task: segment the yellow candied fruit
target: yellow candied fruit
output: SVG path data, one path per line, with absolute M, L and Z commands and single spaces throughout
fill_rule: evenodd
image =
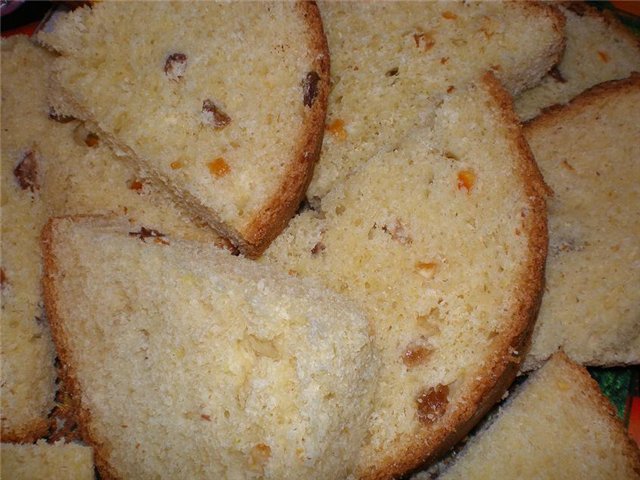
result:
M 600 59 L 603 63 L 608 63 L 610 59 L 609 55 L 605 52 L 603 51 L 599 51 L 597 52 Z
M 176 170 L 176 169 L 180 169 L 184 166 L 183 162 L 179 161 L 173 161 L 170 165 L 171 169 Z
M 346 123 L 341 119 L 337 119 L 325 127 L 326 130 L 340 140 L 346 140 L 347 136 L 347 133 L 344 127 Z
M 442 13 L 442 17 L 449 20 L 454 20 L 458 18 L 458 16 L 454 13 L 450 11 L 445 11 Z
M 437 265 L 435 262 L 416 262 L 415 266 L 417 273 L 421 275 L 426 278 L 433 278 Z
M 222 157 L 219 157 L 208 163 L 208 166 L 210 173 L 219 178 L 224 176 L 230 173 L 230 167 L 227 163 Z
M 465 189 L 469 193 L 470 193 L 475 184 L 476 178 L 476 174 L 469 170 L 463 170 L 458 173 L 457 178 L 457 188 L 460 190 Z

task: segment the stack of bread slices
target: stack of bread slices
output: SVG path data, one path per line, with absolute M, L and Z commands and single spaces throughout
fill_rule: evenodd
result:
M 18 36 L 2 40 L 2 406 L 1 478 L 93 478 L 134 479 L 157 478 L 388 479 L 417 474 L 417 478 L 556 478 L 561 464 L 572 479 L 596 472 L 603 478 L 640 478 L 640 453 L 582 365 L 605 366 L 640 364 L 640 141 L 640 42 L 613 17 L 581 3 L 493 2 L 100 2 L 55 13 L 34 38 Z M 507 393 L 517 375 L 537 370 L 512 399 L 485 418 Z M 459 443 L 482 420 L 482 426 L 463 447 Z M 554 414 L 540 422 L 542 401 Z

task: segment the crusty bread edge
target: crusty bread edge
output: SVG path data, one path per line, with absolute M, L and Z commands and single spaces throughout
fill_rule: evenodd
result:
M 328 45 L 318 7 L 315 2 L 298 2 L 298 9 L 310 27 L 309 50 L 317 52 L 311 68 L 319 75 L 317 95 L 311 108 L 305 108 L 305 116 L 302 129 L 304 133 L 296 147 L 292 166 L 277 190 L 261 213 L 251 222 L 243 233 L 244 242 L 239 249 L 248 257 L 258 257 L 286 226 L 297 210 L 305 195 L 308 186 L 311 181 L 315 165 L 319 157 L 323 139 L 325 122 L 328 107 L 330 62 Z
M 63 318 L 60 313 L 59 305 L 59 296 L 56 283 L 56 278 L 60 273 L 55 251 L 56 231 L 59 224 L 66 221 L 87 221 L 91 219 L 101 219 L 106 217 L 87 215 L 76 215 L 72 216 L 51 218 L 42 230 L 41 239 L 44 266 L 43 275 L 43 295 L 47 317 L 61 366 L 60 373 L 71 399 L 73 414 L 78 425 L 82 439 L 88 444 L 93 447 L 95 464 L 103 480 L 115 480 L 119 478 L 106 460 L 105 446 L 100 443 L 91 432 L 91 412 L 81 403 L 82 391 L 78 381 L 71 352 L 67 342 Z
M 52 425 L 52 420 L 48 417 L 42 418 L 34 418 L 30 421 L 22 425 L 11 428 L 6 428 L 3 421 L 0 437 L 2 443 L 32 443 L 39 439 L 44 437 L 49 432 Z
M 561 350 L 551 356 L 549 361 L 553 360 L 564 364 L 568 370 L 572 371 L 571 381 L 580 384 L 581 396 L 590 399 L 594 407 L 598 409 L 602 414 L 602 418 L 608 424 L 611 431 L 618 439 L 618 444 L 623 447 L 623 455 L 629 459 L 630 465 L 636 473 L 640 476 L 640 447 L 626 434 L 624 426 L 617 416 L 617 412 L 609 400 L 603 393 L 596 380 L 592 378 L 586 368 L 576 363 L 572 360 Z
M 544 287 L 544 271 L 548 242 L 546 206 L 546 197 L 550 192 L 544 181 L 522 132 L 519 121 L 514 113 L 512 99 L 492 73 L 486 73 L 481 82 L 495 99 L 504 122 L 509 125 L 510 141 L 520 158 L 516 172 L 523 182 L 528 200 L 528 211 L 524 219 L 525 225 L 522 234 L 528 235 L 530 244 L 528 260 L 522 269 L 523 274 L 519 283 L 515 289 L 517 298 L 511 311 L 512 327 L 501 337 L 496 338 L 496 349 L 494 355 L 485 363 L 491 366 L 489 371 L 469 386 L 465 395 L 469 401 L 465 407 L 460 407 L 448 420 L 447 425 L 440 425 L 429 432 L 429 438 L 417 435 L 392 458 L 363 471 L 359 478 L 369 480 L 389 479 L 410 473 L 434 461 L 443 455 L 467 434 L 476 424 L 502 397 L 517 375 L 521 362 L 529 348 L 532 334 Z

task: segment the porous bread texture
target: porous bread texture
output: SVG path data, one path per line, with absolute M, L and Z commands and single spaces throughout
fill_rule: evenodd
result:
M 334 184 L 340 183 L 349 172 L 381 150 L 392 151 L 409 131 L 418 126 L 428 126 L 432 122 L 436 106 L 444 94 L 455 88 L 460 88 L 491 69 L 512 94 L 534 85 L 559 59 L 564 44 L 562 15 L 550 6 L 527 2 L 447 2 L 319 2 L 330 51 L 332 67 L 327 124 L 321 155 L 307 194 L 309 198 L 324 196 Z
M 563 480 L 594 478 L 605 480 L 627 480 L 640 478 L 640 453 L 636 444 L 628 437 L 623 425 L 616 417 L 615 410 L 585 369 L 574 363 L 562 353 L 557 353 L 527 380 L 495 415 L 494 420 L 470 439 L 448 469 L 438 478 L 443 480 L 466 479 L 504 479 L 527 478 Z
M 95 217 L 73 218 L 52 219 L 42 235 L 45 258 L 45 299 L 54 338 L 74 397 L 78 400 L 83 437 L 96 448 L 96 463 L 103 478 L 346 478 L 351 472 L 368 427 L 378 367 L 367 319 L 351 302 L 311 281 L 300 281 L 269 266 L 261 265 L 208 245 L 169 238 L 154 239 L 128 233 L 127 224 L 119 225 Z
M 119 153 L 129 155 L 149 179 L 172 192 L 174 198 L 186 207 L 193 215 L 206 221 L 248 256 L 258 256 L 294 214 L 310 180 L 322 138 L 327 99 L 329 59 L 320 17 L 315 4 L 303 2 L 152 2 L 101 2 L 91 7 L 79 8 L 56 21 L 52 32 L 40 32 L 38 39 L 62 54 L 55 67 L 55 81 L 59 89 L 56 104 L 91 122 Z
M 574 99 L 567 105 L 550 110 L 527 125 L 524 131 L 546 181 L 555 193 L 549 200 L 550 245 L 546 274 L 546 288 L 534 333 L 531 351 L 524 364 L 524 369 L 535 368 L 560 347 L 574 360 L 582 364 L 605 366 L 640 363 L 640 192 L 637 187 L 640 174 L 640 75 L 636 74 L 628 79 L 608 82 L 595 87 Z
M 53 444 L 47 444 L 43 439 L 34 444 L 0 444 L 0 477 L 10 480 L 47 480 L 53 478 L 57 480 L 91 480 L 95 478 L 94 472 L 93 453 L 91 448 L 83 445 L 71 443 L 66 444 L 61 442 Z
M 634 71 L 640 72 L 640 38 L 630 31 L 611 12 L 601 11 L 583 2 L 568 2 L 558 6 L 566 18 L 566 47 L 560 62 L 537 86 L 521 93 L 515 100 L 515 110 L 522 120 L 529 120 L 540 114 L 543 109 L 556 104 L 564 104 L 583 91 L 599 83 L 627 77 Z
M 319 209 L 302 212 L 264 254 L 263 260 L 302 277 L 314 277 L 361 304 L 375 324 L 375 342 L 381 353 L 382 363 L 368 441 L 361 455 L 358 473 L 359 478 L 389 478 L 400 475 L 445 451 L 459 439 L 502 394 L 515 375 L 531 331 L 540 298 L 547 237 L 542 181 L 518 127 L 508 96 L 491 74 L 483 79 L 448 96 L 436 112 L 432 131 L 417 130 L 392 151 L 381 153 L 365 163 L 322 199 Z
M 50 54 L 30 44 L 24 36 L 1 40 L 2 62 L 1 77 L 2 99 L 2 139 L 1 238 L 1 332 L 0 339 L 1 379 L 0 386 L 1 436 L 3 442 L 35 440 L 47 431 L 49 424 L 48 415 L 54 406 L 55 384 L 54 349 L 46 323 L 41 298 L 40 278 L 42 269 L 39 242 L 39 233 L 48 215 L 37 185 L 42 181 L 42 170 L 30 175 L 24 167 L 24 189 L 13 172 L 30 151 L 35 153 L 35 162 L 41 159 L 40 140 L 46 136 L 56 137 L 62 133 L 62 126 L 52 125 L 42 110 L 45 75 L 41 65 L 50 60 Z
M 79 121 L 65 118 L 63 123 L 51 118 L 46 92 L 47 78 L 54 57 L 44 49 L 34 45 L 24 35 L 2 40 L 2 289 L 2 440 L 7 441 L 31 441 L 43 435 L 49 426 L 48 414 L 54 406 L 55 385 L 54 351 L 42 309 L 41 288 L 41 255 L 39 243 L 40 232 L 49 216 L 82 213 L 118 213 L 126 215 L 131 224 L 187 238 L 218 243 L 223 242 L 211 229 L 195 224 L 131 167 L 115 157 L 103 142 L 93 136 L 90 148 L 86 142 L 89 132 Z M 34 166 L 35 177 L 31 180 L 26 168 L 21 169 L 25 188 L 21 187 L 19 176 L 13 171 L 26 157 Z M 29 187 L 29 181 L 34 183 L 33 193 Z

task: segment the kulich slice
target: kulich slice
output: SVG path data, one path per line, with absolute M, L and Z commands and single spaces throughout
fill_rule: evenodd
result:
M 640 38 L 610 12 L 599 10 L 585 2 L 567 2 L 559 6 L 566 19 L 566 47 L 560 62 L 542 80 L 540 84 L 521 93 L 515 100 L 516 111 L 522 120 L 529 120 L 540 114 L 542 110 L 553 105 L 566 103 L 585 90 L 599 83 L 628 77 L 633 71 L 640 72 Z
M 278 270 L 234 255 L 208 244 L 150 235 L 130 228 L 129 223 L 89 216 L 52 219 L 42 234 L 45 263 L 45 302 L 56 346 L 75 405 L 83 439 L 95 448 L 96 463 L 102 478 L 275 478 L 346 478 L 353 471 L 371 412 L 378 368 L 368 320 L 354 304 L 317 283 L 296 279 Z
M 374 321 L 376 345 L 381 352 L 382 366 L 368 440 L 360 460 L 359 478 L 394 478 L 436 457 L 457 442 L 503 393 L 516 374 L 525 351 L 541 295 L 546 242 L 545 188 L 520 130 L 507 94 L 489 73 L 472 85 L 446 96 L 435 117 L 433 130 L 417 130 L 394 149 L 372 158 L 323 198 L 319 209 L 301 212 L 265 253 L 264 261 L 277 265 L 294 275 L 317 278 L 360 304 Z
M 352 170 L 381 150 L 392 150 L 412 128 L 430 125 L 437 104 L 445 94 L 474 80 L 491 69 L 512 95 L 536 84 L 559 59 L 564 43 L 562 15 L 552 6 L 531 2 L 329 2 L 319 3 L 331 57 L 331 84 L 325 136 L 321 156 L 307 194 L 310 199 L 324 196 L 334 184 L 340 183 Z
M 3 442 L 19 441 L 30 442 L 45 434 L 49 427 L 49 414 L 54 407 L 55 386 L 54 349 L 47 326 L 42 306 L 40 281 L 42 267 L 39 243 L 40 230 L 46 221 L 47 211 L 40 192 L 43 179 L 38 139 L 47 135 L 56 136 L 62 134 L 62 127 L 47 119 L 44 107 L 44 83 L 47 75 L 41 66 L 51 60 L 50 54 L 30 44 L 25 37 L 2 38 L 2 205 L 1 209 L 2 219 L 0 281 L 2 313 L 0 317 L 1 367 L 1 436 Z
M 526 136 L 546 181 L 555 193 L 549 200 L 550 245 L 546 274 L 546 288 L 534 334 L 531 351 L 525 362 L 524 369 L 534 368 L 561 347 L 572 360 L 588 365 L 608 366 L 640 363 L 640 248 L 640 194 L 638 187 L 640 172 L 640 75 L 636 74 L 628 79 L 603 83 L 575 98 L 568 105 L 552 108 L 524 127 Z
M 78 9 L 56 20 L 52 31 L 41 32 L 38 39 L 62 55 L 57 62 L 52 100 L 60 109 L 91 122 L 99 134 L 109 140 L 116 151 L 130 157 L 151 180 L 167 189 L 193 216 L 207 222 L 248 256 L 259 255 L 295 212 L 310 179 L 322 139 L 327 100 L 329 60 L 321 21 L 315 4 L 304 2 L 199 2 L 101 3 Z
M 452 465 L 437 478 L 444 480 L 465 479 L 515 479 L 528 478 L 562 480 L 589 478 L 608 480 L 637 480 L 640 476 L 640 452 L 637 445 L 629 438 L 613 407 L 584 367 L 577 365 L 561 352 L 549 359 L 540 370 L 534 372 L 524 385 L 517 389 L 484 428 L 474 435 L 452 461 Z

